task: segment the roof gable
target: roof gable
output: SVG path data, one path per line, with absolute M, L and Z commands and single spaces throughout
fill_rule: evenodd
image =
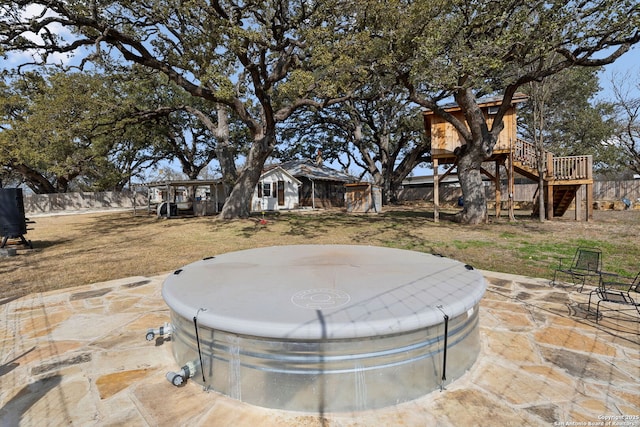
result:
M 282 167 L 280 166 L 276 166 L 264 171 L 261 175 L 261 179 L 265 179 L 264 178 L 272 175 L 277 173 L 281 173 L 284 175 L 288 176 L 291 180 L 292 181 L 297 184 L 301 184 L 301 181 L 288 171 Z

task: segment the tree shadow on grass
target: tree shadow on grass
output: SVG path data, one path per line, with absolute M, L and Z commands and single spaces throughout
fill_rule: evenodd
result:
M 146 227 L 159 221 L 167 221 L 166 225 L 180 225 L 184 219 L 178 217 L 174 220 L 160 219 L 154 216 L 134 216 L 129 213 L 122 213 L 114 214 L 110 214 L 100 215 L 92 217 L 90 221 L 84 221 L 78 224 L 79 230 L 89 235 L 102 234 L 100 235 L 121 234 L 129 231 Z
M 33 252 L 37 252 L 41 250 L 57 246 L 66 244 L 72 241 L 72 239 L 62 238 L 63 239 L 51 240 L 32 240 L 33 248 Z

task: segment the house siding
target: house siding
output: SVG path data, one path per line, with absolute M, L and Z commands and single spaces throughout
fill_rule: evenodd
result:
M 305 177 L 299 177 L 302 184 L 300 188 L 300 206 L 322 208 L 345 207 L 345 187 L 343 182 L 316 180 L 313 181 Z M 312 193 L 315 189 L 315 194 Z
M 251 204 L 251 211 L 273 211 L 299 208 L 299 203 L 298 188 L 299 182 L 294 178 L 281 169 L 277 168 L 262 175 L 258 184 L 254 191 Z M 281 198 L 282 204 L 277 203 L 279 194 L 278 185 L 279 180 L 284 183 L 284 197 Z M 264 190 L 259 191 L 258 187 L 264 188 L 265 183 L 269 186 L 269 195 Z

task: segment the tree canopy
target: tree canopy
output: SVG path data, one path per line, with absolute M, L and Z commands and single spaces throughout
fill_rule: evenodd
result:
M 6 96 L 3 100 L 2 132 L 0 132 L 0 163 L 10 165 L 36 193 L 66 192 L 73 178 L 100 174 L 106 181 L 111 174 L 104 169 L 97 171 L 95 159 L 107 157 L 111 149 L 112 131 L 105 126 L 113 117 L 115 96 L 99 77 L 85 73 L 59 73 L 46 77 L 31 72 L 10 83 L 4 82 Z M 111 176 L 111 185 L 118 181 L 117 177 Z
M 264 0 L 244 3 L 196 0 L 175 2 L 171 0 L 80 2 L 65 0 L 23 0 L 1 3 L 0 44 L 3 53 L 29 52 L 35 63 L 43 63 L 52 55 L 74 54 L 78 65 L 113 62 L 126 66 L 134 64 L 159 72 L 191 96 L 182 111 L 197 116 L 209 133 L 214 129 L 227 150 L 218 151 L 222 173 L 235 181 L 222 213 L 224 219 L 247 215 L 250 198 L 265 162 L 277 146 L 279 126 L 303 108 L 315 112 L 342 104 L 341 114 L 358 113 L 347 118 L 366 121 L 362 87 L 386 87 L 449 121 L 465 139 L 467 148 L 458 158 L 458 171 L 465 199 L 461 220 L 470 223 L 485 221 L 486 204 L 480 178 L 481 163 L 490 156 L 513 96 L 523 85 L 553 76 L 566 69 L 609 65 L 640 40 L 640 8 L 636 0 L 568 2 L 564 1 L 486 0 L 347 0 Z M 251 141 L 246 151 L 244 166 L 235 172 L 236 142 L 228 138 L 227 117 L 235 118 L 245 125 Z M 487 94 L 503 96 L 503 104 L 491 126 L 485 122 L 477 100 Z M 453 100 L 461 107 L 466 120 L 460 120 L 447 113 L 442 105 Z M 388 115 L 400 115 L 402 111 L 369 108 L 369 112 L 378 111 L 375 126 L 384 123 Z M 402 133 L 385 133 L 399 147 Z M 379 144 L 378 160 L 393 151 Z
M 462 221 L 469 223 L 483 222 L 486 217 L 486 203 L 482 189 L 480 170 L 481 163 L 491 155 L 498 135 L 503 128 L 502 120 L 515 93 L 525 84 L 552 76 L 568 68 L 601 66 L 614 61 L 640 40 L 639 20 L 640 8 L 636 1 L 591 2 L 541 1 L 472 1 L 432 2 L 424 0 L 411 3 L 418 11 L 408 13 L 412 23 L 401 27 L 401 31 L 387 30 L 406 48 L 394 50 L 393 57 L 401 79 L 409 91 L 411 99 L 451 122 L 466 142 L 466 148 L 458 159 L 458 172 L 465 200 Z M 489 127 L 478 105 L 478 98 L 486 94 L 502 95 L 502 105 Z M 451 96 L 463 111 L 466 123 L 459 120 L 443 111 L 442 102 Z
M 522 91 L 529 96 L 529 102 L 524 104 L 519 113 L 519 131 L 524 138 L 530 141 L 536 140 L 534 135 L 535 121 L 532 115 L 532 104 L 544 101 L 544 127 L 542 137 L 545 149 L 559 156 L 593 155 L 596 172 L 603 170 L 614 165 L 604 142 L 610 138 L 614 131 L 614 102 L 600 100 L 595 99 L 600 90 L 598 75 L 600 68 L 569 68 L 557 74 L 551 79 L 544 79 L 540 82 L 534 81 L 522 87 Z M 545 86 L 544 95 L 538 90 L 539 86 Z
M 43 62 L 49 54 L 72 53 L 83 55 L 83 61 L 105 60 L 135 63 L 161 72 L 192 96 L 226 106 L 248 127 L 253 142 L 247 153 L 245 166 L 238 175 L 234 186 L 222 212 L 224 218 L 248 215 L 248 201 L 266 160 L 273 150 L 276 140 L 276 125 L 304 106 L 320 107 L 337 101 L 344 93 L 339 80 L 329 69 L 320 74 L 313 71 L 320 64 L 340 64 L 339 58 L 348 58 L 347 53 L 332 57 L 312 56 L 308 50 L 306 36 L 322 37 L 322 31 L 327 15 L 326 4 L 309 1 L 264 1 L 242 4 L 200 1 L 178 2 L 158 0 L 151 3 L 132 1 L 112 1 L 88 4 L 80 2 L 38 0 L 13 2 L 3 5 L 0 21 L 0 43 L 5 51 L 35 51 L 35 62 Z M 72 34 L 69 38 L 60 37 L 53 27 L 63 29 Z M 32 15 L 27 14 L 27 9 L 37 11 Z

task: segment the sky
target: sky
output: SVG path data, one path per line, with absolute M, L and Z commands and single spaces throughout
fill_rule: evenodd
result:
M 640 46 L 636 45 L 632 48 L 616 61 L 612 64 L 607 65 L 602 73 L 600 73 L 600 84 L 603 89 L 599 95 L 604 100 L 613 100 L 613 94 L 611 90 L 611 81 L 612 76 L 617 75 L 623 76 L 628 75 L 629 79 L 633 79 L 637 83 L 640 79 L 638 78 L 640 75 Z M 631 81 L 626 82 L 631 85 L 628 89 L 631 91 L 630 95 L 640 96 L 640 88 L 631 84 Z

